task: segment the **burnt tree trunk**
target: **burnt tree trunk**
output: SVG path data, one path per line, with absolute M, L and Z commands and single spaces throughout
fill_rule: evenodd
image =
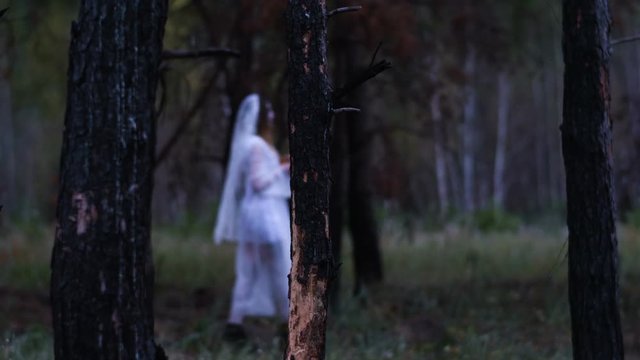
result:
M 326 56 L 327 23 L 325 1 L 299 0 L 289 0 L 287 11 L 287 29 L 289 81 L 289 139 L 291 159 L 292 219 L 292 267 L 290 277 L 290 294 L 289 341 L 286 360 L 305 359 L 323 359 L 325 354 L 327 306 L 327 290 L 333 268 L 329 228 L 329 200 L 330 178 L 329 150 L 330 144 L 329 127 L 331 115 L 331 92 L 328 79 L 328 64 Z
M 69 60 L 67 105 L 61 162 L 56 234 L 52 258 L 51 293 L 55 355 L 59 359 L 152 359 L 161 357 L 164 353 L 155 344 L 152 300 L 154 279 L 150 239 L 150 208 L 155 137 L 154 120 L 154 104 L 167 4 L 167 0 L 82 0 L 80 7 L 79 18 L 72 26 Z
M 623 359 L 623 348 L 619 311 L 618 260 L 614 202 L 611 169 L 612 145 L 611 134 L 609 79 L 610 46 L 609 42 L 610 18 L 607 0 L 564 0 L 563 5 L 563 45 L 565 68 L 563 122 L 561 128 L 567 192 L 567 220 L 569 231 L 569 294 L 572 328 L 573 353 L 574 359 Z

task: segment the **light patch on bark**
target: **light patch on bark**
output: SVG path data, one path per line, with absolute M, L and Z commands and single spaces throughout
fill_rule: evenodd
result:
M 325 221 L 325 235 L 327 239 L 330 239 L 330 230 L 329 213 L 327 212 L 323 212 L 323 214 Z
M 88 197 L 84 193 L 74 192 L 72 196 L 72 202 L 73 206 L 76 211 L 76 216 L 71 218 L 71 220 L 76 222 L 76 231 L 77 235 L 82 235 L 86 233 L 90 225 L 96 221 L 97 217 L 97 210 L 93 204 L 89 204 Z
M 100 286 L 100 290 L 102 294 L 106 293 L 106 284 L 105 280 L 104 273 L 103 271 L 100 271 L 99 276 Z
M 303 43 L 304 45 L 303 49 L 303 53 L 305 58 L 308 58 L 309 52 L 309 47 L 311 35 L 311 31 L 308 31 L 303 34 Z
M 291 281 L 291 311 L 290 316 L 289 331 L 290 336 L 289 340 L 290 346 L 288 359 L 320 359 L 320 354 L 315 354 L 315 349 L 310 338 L 315 336 L 316 329 L 319 325 L 318 322 L 326 318 L 327 309 L 322 304 L 314 295 L 325 293 L 327 289 L 327 284 L 326 280 L 318 278 L 318 267 L 314 265 L 309 270 L 309 277 L 306 283 L 301 283 L 297 281 Z M 301 271 L 297 255 L 293 262 L 292 274 Z
M 119 334 L 120 333 L 121 323 L 119 315 L 117 309 L 114 309 L 111 319 L 115 330 L 116 334 Z

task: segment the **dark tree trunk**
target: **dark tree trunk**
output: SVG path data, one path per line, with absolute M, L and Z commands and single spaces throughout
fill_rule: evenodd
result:
M 167 4 L 167 0 L 82 0 L 78 20 L 73 23 L 69 59 L 67 108 L 61 160 L 60 187 L 57 212 L 58 221 L 52 258 L 51 296 L 56 359 L 152 359 L 161 357 L 164 353 L 155 345 L 152 301 L 154 280 L 150 238 L 150 208 L 155 135 L 154 122 L 154 104 Z
M 344 119 L 337 118 L 333 123 L 331 146 L 331 177 L 330 200 L 330 235 L 333 258 L 339 264 L 342 257 L 342 239 L 344 219 L 345 191 L 345 140 L 345 126 Z M 335 278 L 331 285 L 330 298 L 332 311 L 337 311 L 339 306 L 341 279 L 340 271 L 338 269 Z
M 352 240 L 355 279 L 354 292 L 358 293 L 364 285 L 382 281 L 382 265 L 378 237 L 377 226 L 373 212 L 371 200 L 370 177 L 368 138 L 364 124 L 366 117 L 363 113 L 348 112 L 344 115 L 335 117 L 331 154 L 332 172 L 331 205 L 331 241 L 335 260 L 339 261 L 341 254 L 344 213 L 343 208 L 347 206 L 348 222 Z M 364 70 L 358 68 L 355 63 L 358 44 L 350 35 L 355 30 L 350 16 L 345 16 L 331 20 L 337 22 L 332 47 L 336 56 L 336 83 L 345 84 L 359 71 Z M 342 101 L 345 106 L 361 107 L 361 89 L 356 89 Z M 337 294 L 332 290 L 332 305 L 336 305 L 338 301 Z M 333 289 L 338 289 L 340 276 L 338 272 Z M 349 172 L 343 173 L 346 164 Z
M 377 228 L 371 201 L 372 196 L 370 187 L 369 156 L 366 146 L 365 132 L 362 127 L 362 123 L 364 116 L 363 112 L 358 113 L 350 112 L 347 116 L 347 138 L 349 153 L 347 193 L 349 224 L 352 239 L 355 281 L 354 293 L 359 293 L 364 286 L 381 281 L 383 276 L 382 265 Z M 357 108 L 360 104 L 360 96 L 354 96 L 353 103 Z
M 300 0 L 289 0 L 287 11 L 287 28 L 289 80 L 289 109 L 291 168 L 292 212 L 292 265 L 290 280 L 289 342 L 286 359 L 324 359 L 325 347 L 328 287 L 333 268 L 329 226 L 329 199 L 330 177 L 329 151 L 330 143 L 329 125 L 331 117 L 331 94 L 328 78 L 328 65 L 326 55 L 326 6 L 324 1 Z
M 564 0 L 563 5 L 563 46 L 565 67 L 563 124 L 561 128 L 567 192 L 567 220 L 569 231 L 569 293 L 572 327 L 573 353 L 575 359 L 623 359 L 623 350 L 619 312 L 618 261 L 614 202 L 611 169 L 611 122 L 609 116 L 609 69 L 610 47 L 609 41 L 610 19 L 607 0 Z

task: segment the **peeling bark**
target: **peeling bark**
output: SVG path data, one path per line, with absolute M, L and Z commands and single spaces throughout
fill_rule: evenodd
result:
M 623 359 L 623 342 L 621 333 L 619 308 L 618 258 L 611 162 L 612 153 L 611 122 L 609 115 L 609 102 L 610 18 L 607 0 L 564 0 L 563 5 L 563 46 L 565 67 L 564 80 L 564 102 L 562 131 L 562 144 L 566 174 L 567 208 L 567 222 L 569 230 L 569 296 L 571 313 L 573 352 L 574 359 Z
M 166 0 L 83 0 L 80 6 L 79 19 L 73 23 L 69 55 L 68 92 L 60 172 L 60 188 L 57 211 L 57 226 L 52 257 L 51 294 L 55 356 L 59 359 L 147 359 L 162 358 L 163 352 L 154 343 L 153 322 L 153 271 L 150 237 L 150 210 L 155 133 L 154 124 L 154 105 L 167 4 Z
M 289 106 L 292 207 L 292 267 L 290 277 L 289 343 L 285 359 L 324 359 L 327 310 L 327 289 L 334 270 L 329 233 L 329 199 L 330 177 L 329 151 L 330 143 L 329 126 L 331 115 L 331 93 L 327 74 L 326 41 L 326 5 L 324 1 L 290 0 L 287 9 L 287 28 L 289 80 Z

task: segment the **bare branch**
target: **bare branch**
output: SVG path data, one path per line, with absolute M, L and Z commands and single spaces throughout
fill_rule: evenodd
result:
M 337 8 L 331 11 L 327 14 L 327 18 L 330 18 L 335 15 L 342 13 L 350 12 L 354 12 L 359 10 L 363 7 L 358 5 L 359 6 L 350 6 Z
M 205 49 L 189 50 L 167 50 L 163 51 L 162 56 L 163 61 L 164 60 L 191 59 L 201 58 L 206 57 L 239 57 L 240 53 L 236 50 L 224 48 L 203 48 Z
M 373 78 L 379 74 L 391 68 L 392 66 L 390 62 L 386 60 L 382 60 L 374 65 L 369 67 L 353 79 L 346 84 L 340 88 L 334 91 L 333 98 L 334 102 L 341 99 L 348 94 L 363 84 L 367 81 Z
M 168 155 L 177 143 L 182 134 L 188 129 L 188 126 L 200 109 L 209 94 L 210 89 L 212 89 L 216 81 L 215 81 L 221 73 L 224 66 L 220 66 L 218 69 L 203 87 L 195 101 L 182 118 L 174 132 L 159 152 L 155 160 L 154 169 L 158 167 L 160 163 L 167 159 Z
M 375 50 L 369 65 L 369 68 L 372 67 L 375 61 L 377 55 L 381 47 L 382 43 L 383 42 L 379 42 L 379 43 L 376 48 L 376 50 Z
M 637 34 L 635 35 L 612 40 L 610 44 L 612 45 L 610 46 L 614 46 L 626 43 L 640 40 L 640 34 Z
M 346 112 L 358 112 L 362 111 L 358 108 L 350 107 L 344 107 L 340 108 L 332 109 L 332 112 L 335 114 Z

